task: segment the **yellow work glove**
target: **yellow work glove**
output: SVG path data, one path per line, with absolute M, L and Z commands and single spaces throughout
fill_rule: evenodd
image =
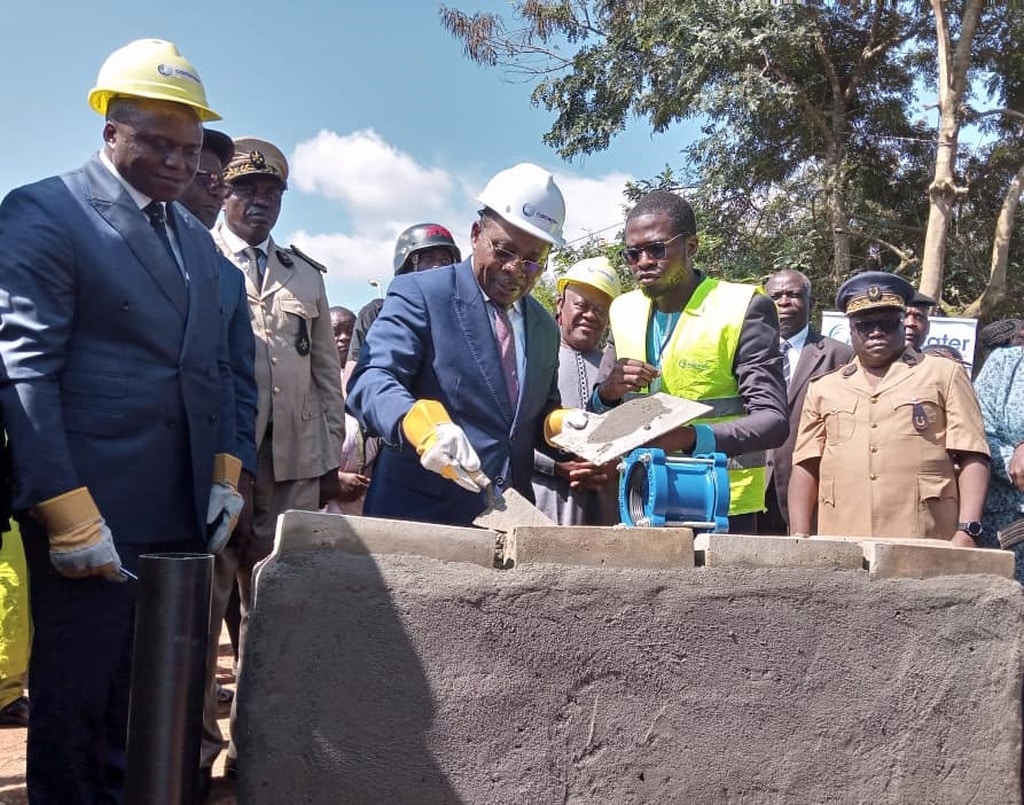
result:
M 490 482 L 480 468 L 480 460 L 463 430 L 452 422 L 446 410 L 440 402 L 432 400 L 418 400 L 402 419 L 402 429 L 406 438 L 416 449 L 423 467 L 455 482 L 468 491 L 478 492 L 485 488 Z
M 545 419 L 544 426 L 544 439 L 551 447 L 559 447 L 551 440 L 556 436 L 561 435 L 566 429 L 579 430 L 585 429 L 588 423 L 588 412 L 578 408 L 558 408 L 550 412 Z
M 207 550 L 214 554 L 220 553 L 226 545 L 232 534 L 243 506 L 243 498 L 237 490 L 237 486 L 242 467 L 240 459 L 226 453 L 218 453 L 214 458 L 213 482 L 208 506 L 207 521 Z
M 37 504 L 31 512 L 48 534 L 51 563 L 62 576 L 75 579 L 93 576 L 101 576 L 111 581 L 123 582 L 128 578 L 122 571 L 122 563 L 114 545 L 112 535 L 87 488 L 79 487 Z

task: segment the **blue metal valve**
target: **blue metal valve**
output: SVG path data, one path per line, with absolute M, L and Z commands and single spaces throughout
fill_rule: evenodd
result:
M 619 505 L 621 521 L 628 526 L 647 527 L 675 526 L 692 528 L 696 531 L 726 531 L 728 527 L 728 513 L 730 497 L 726 455 L 719 453 L 689 457 L 670 455 L 658 448 L 640 448 L 627 455 L 621 468 L 619 488 Z

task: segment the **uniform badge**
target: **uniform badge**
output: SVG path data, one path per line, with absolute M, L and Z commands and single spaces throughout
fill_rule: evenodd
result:
M 286 267 L 291 268 L 295 263 L 287 252 L 281 249 L 277 249 L 276 252 L 277 257 L 281 264 Z
M 922 432 L 928 429 L 929 423 L 929 418 L 923 404 L 915 401 L 912 408 L 912 419 L 915 430 Z
M 295 344 L 296 350 L 299 355 L 304 357 L 309 355 L 311 348 L 311 344 L 306 323 L 306 319 L 300 317 L 299 322 L 299 332 Z

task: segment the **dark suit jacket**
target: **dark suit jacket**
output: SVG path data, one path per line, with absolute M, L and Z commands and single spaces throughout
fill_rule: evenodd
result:
M 225 389 L 228 399 L 225 409 L 233 414 L 230 418 L 226 417 L 221 421 L 222 441 L 235 445 L 229 452 L 242 462 L 244 468 L 254 475 L 256 471 L 256 453 L 255 434 L 258 393 L 254 372 L 254 359 L 255 345 L 247 298 L 244 274 L 225 258 L 220 257 L 220 282 L 222 328 L 221 336 L 226 341 L 233 383 Z
M 788 524 L 787 490 L 792 469 L 792 458 L 802 409 L 807 390 L 811 379 L 848 363 L 854 354 L 851 347 L 817 332 L 811 329 L 808 335 L 788 387 L 789 425 L 789 434 L 785 442 L 778 448 L 769 452 L 769 483 L 774 485 L 778 510 L 774 513 L 782 518 L 783 523 Z
M 348 387 L 348 409 L 370 433 L 382 436 L 386 445 L 378 456 L 364 508 L 366 514 L 453 524 L 468 524 L 485 508 L 484 496 L 465 491 L 455 483 L 422 468 L 415 450 L 405 442 L 400 422 L 416 399 L 440 400 L 455 423 L 463 428 L 481 460 L 483 470 L 499 488 L 511 486 L 533 501 L 531 480 L 534 444 L 542 444 L 543 419 L 560 401 L 557 380 L 559 334 L 551 315 L 532 297 L 525 298 L 526 362 L 518 408 L 513 412 L 506 391 L 497 344 L 484 298 L 468 260 L 453 267 L 395 277 L 379 316 L 369 331 Z
M 173 227 L 191 281 L 186 284 L 177 265 L 130 196 L 96 156 L 77 171 L 16 189 L 0 205 L 0 356 L 6 374 L 0 392 L 11 447 L 15 482 L 15 508 L 23 510 L 76 487 L 87 486 L 118 543 L 139 543 L 203 539 L 214 453 L 234 447 L 222 442 L 223 384 L 231 382 L 231 371 L 221 333 L 218 257 L 209 234 L 177 204 L 167 204 L 168 222 Z

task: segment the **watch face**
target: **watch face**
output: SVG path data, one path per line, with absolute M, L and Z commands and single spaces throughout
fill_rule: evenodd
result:
M 973 538 L 980 536 L 982 532 L 982 524 L 978 521 L 970 521 L 960 524 L 960 528 L 966 533 Z

